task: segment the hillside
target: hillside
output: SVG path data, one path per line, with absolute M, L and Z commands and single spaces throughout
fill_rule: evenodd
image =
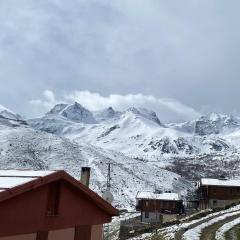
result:
M 123 112 L 116 112 L 111 107 L 102 111 L 94 112 L 91 115 L 95 120 L 77 122 L 56 112 L 52 111 L 41 118 L 30 120 L 28 123 L 37 129 L 60 135 L 77 142 L 86 142 L 105 149 L 109 149 L 121 152 L 129 156 L 134 156 L 148 158 L 157 158 L 168 155 L 195 155 L 234 151 L 238 148 L 238 139 L 240 128 L 240 120 L 231 116 L 212 114 L 202 117 L 194 121 L 180 124 L 163 124 L 155 113 L 146 109 L 131 108 Z
M 100 111 L 92 112 L 77 103 L 73 104 L 58 104 L 41 118 L 33 119 L 27 121 L 0 116 L 0 163 L 3 168 L 63 169 L 79 179 L 81 166 L 91 166 L 92 172 L 91 187 L 100 194 L 106 189 L 107 164 L 111 162 L 111 173 L 112 189 L 115 199 L 114 205 L 123 208 L 134 208 L 135 198 L 138 191 L 143 190 L 175 191 L 185 195 L 189 189 L 193 189 L 191 181 L 196 180 L 203 176 L 217 177 L 221 175 L 239 177 L 238 170 L 240 166 L 239 155 L 240 129 L 239 119 L 229 116 L 214 114 L 207 115 L 193 121 L 179 124 L 164 124 L 154 112 L 146 109 L 132 108 L 122 112 L 116 111 L 111 107 Z
M 142 189 L 148 189 L 152 190 L 156 187 L 163 191 L 183 191 L 189 187 L 189 183 L 178 175 L 164 169 L 159 168 L 157 164 L 144 164 L 138 160 L 129 158 L 120 153 L 101 149 L 90 145 L 75 143 L 67 139 L 48 133 L 33 129 L 29 126 L 22 124 L 11 126 L 0 122 L 0 160 L 1 168 L 10 169 L 10 168 L 25 169 L 63 169 L 77 178 L 80 178 L 80 171 L 82 166 L 91 166 L 92 170 L 91 183 L 91 187 L 100 194 L 106 189 L 106 183 L 107 163 L 112 163 L 112 187 L 115 200 L 114 205 L 123 208 L 130 208 L 134 205 L 136 193 Z M 152 177 L 149 179 L 150 173 Z M 167 177 L 168 181 L 164 181 Z

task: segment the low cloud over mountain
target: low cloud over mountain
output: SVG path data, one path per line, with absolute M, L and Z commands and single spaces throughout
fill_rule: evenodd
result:
M 110 106 L 117 110 L 122 111 L 133 106 L 145 108 L 154 110 L 161 118 L 163 122 L 177 122 L 186 120 L 191 120 L 196 118 L 200 116 L 198 112 L 192 108 L 174 99 L 157 98 L 151 95 L 135 94 L 122 95 L 118 94 L 113 94 L 106 96 L 102 96 L 101 94 L 88 91 L 82 91 L 66 92 L 60 99 L 56 98 L 54 93 L 49 90 L 45 90 L 42 98 L 33 100 L 31 102 L 35 114 L 37 115 L 41 114 L 45 111 L 47 111 L 56 104 L 64 102 L 68 103 L 75 102 L 79 102 L 85 107 L 89 109 L 94 111 L 99 110 L 106 108 Z

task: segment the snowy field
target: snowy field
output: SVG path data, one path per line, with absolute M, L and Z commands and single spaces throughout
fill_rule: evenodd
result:
M 195 220 L 189 221 L 187 221 L 187 218 L 182 220 L 183 223 L 178 224 L 168 227 L 160 229 L 158 231 L 159 236 L 162 236 L 164 240 L 174 240 L 175 238 L 175 234 L 180 231 L 186 229 L 191 228 L 182 235 L 182 240 L 199 240 L 202 232 L 204 229 L 229 217 L 233 217 L 239 215 L 240 213 L 240 205 L 236 206 L 229 209 L 213 213 L 211 213 L 204 217 Z M 219 229 L 219 234 L 217 231 L 216 235 L 222 236 L 224 236 L 220 234 L 223 234 L 231 228 L 232 228 L 234 224 L 238 222 L 236 221 L 240 219 L 239 218 L 234 222 L 230 223 L 229 222 L 230 226 L 228 224 L 224 225 L 223 229 Z M 132 240 L 148 240 L 156 234 L 153 233 L 149 233 L 136 237 L 130 239 Z M 194 226 L 197 225 L 196 227 L 190 228 L 192 227 L 190 226 Z M 219 240 L 223 238 L 220 238 L 216 240 Z

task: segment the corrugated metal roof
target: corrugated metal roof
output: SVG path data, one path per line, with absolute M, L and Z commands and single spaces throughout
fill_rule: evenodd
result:
M 0 170 L 0 192 L 4 191 L 4 190 L 8 189 L 27 183 L 37 179 L 51 174 L 55 172 L 56 171 L 40 171 L 16 170 Z
M 224 180 L 216 179 L 206 178 L 202 178 L 201 181 L 201 185 L 204 186 L 225 186 L 240 187 L 240 180 Z
M 173 201 L 174 200 L 176 201 L 181 200 L 179 196 L 179 194 L 175 193 L 163 193 L 159 194 L 151 192 L 138 192 L 137 196 L 135 197 L 138 199 L 151 199 L 155 200 L 153 199 L 162 200 L 169 200 Z

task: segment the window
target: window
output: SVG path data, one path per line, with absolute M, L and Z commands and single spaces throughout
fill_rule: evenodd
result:
M 147 200 L 145 204 L 146 204 L 146 208 L 147 207 L 149 206 L 149 202 Z
M 60 188 L 60 182 L 56 182 L 49 184 L 48 188 L 47 209 L 46 213 L 47 215 L 48 216 L 54 216 L 58 215 L 59 206 Z
M 149 212 L 145 212 L 145 217 L 146 219 L 149 218 Z

